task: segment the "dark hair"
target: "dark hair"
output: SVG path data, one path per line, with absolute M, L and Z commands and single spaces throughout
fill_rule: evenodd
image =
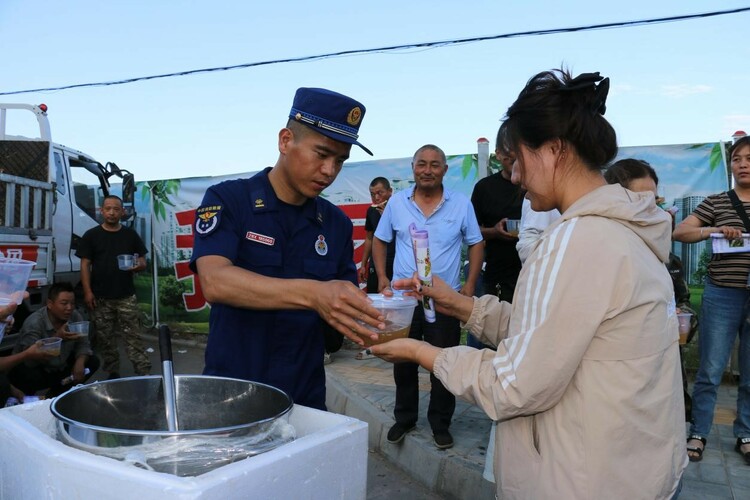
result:
M 65 292 L 74 293 L 74 288 L 72 284 L 68 282 L 56 282 L 49 287 L 47 294 L 47 300 L 55 301 L 61 293 Z
M 290 118 L 287 123 L 286 128 L 290 129 L 297 140 L 298 140 L 304 137 L 314 130 L 305 125 L 295 120 Z
M 610 184 L 619 184 L 629 189 L 632 180 L 650 177 L 658 187 L 659 180 L 656 173 L 649 163 L 643 160 L 628 158 L 616 162 L 607 169 L 604 174 L 605 180 Z
M 116 195 L 110 195 L 112 194 L 105 196 L 102 201 L 102 207 L 106 200 L 111 199 L 117 200 L 120 204 L 122 207 L 124 204 L 122 198 Z
M 750 146 L 750 136 L 747 136 L 747 135 L 740 138 L 731 146 L 730 147 L 729 153 L 730 163 L 731 161 L 731 157 L 737 149 L 743 146 Z
M 608 79 L 603 79 L 596 73 L 583 74 L 573 79 L 565 69 L 542 72 L 531 78 L 516 100 L 506 112 L 505 122 L 507 142 L 510 149 L 517 153 L 517 149 L 521 143 L 532 149 L 537 149 L 550 140 L 559 139 L 572 145 L 583 162 L 592 170 L 600 170 L 616 156 L 617 152 L 616 134 L 613 128 L 603 116 L 609 83 Z
M 379 184 L 384 185 L 382 186 L 386 189 L 391 189 L 390 182 L 384 177 L 376 177 L 372 181 L 371 180 L 370 187 L 374 187 Z
M 443 162 L 444 166 L 447 165 L 447 159 L 445 154 L 443 150 L 437 146 L 432 144 L 427 144 L 420 147 L 414 154 L 412 160 L 412 165 L 418 154 L 425 150 L 431 150 L 435 151 L 440 154 Z
M 510 151 L 508 134 L 508 126 L 506 125 L 507 121 L 502 123 L 499 129 L 496 138 L 495 147 L 496 151 L 500 151 L 502 153 L 507 155 Z

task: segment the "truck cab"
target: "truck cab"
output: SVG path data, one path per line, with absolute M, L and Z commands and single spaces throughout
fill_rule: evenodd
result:
M 46 105 L 12 104 L 0 104 L 0 252 L 0 256 L 20 258 L 36 262 L 27 287 L 30 296 L 16 313 L 16 323 L 12 332 L 7 331 L 0 345 L 0 352 L 12 347 L 16 333 L 27 315 L 46 304 L 46 290 L 53 282 L 70 281 L 74 286 L 80 283 L 80 259 L 75 255 L 80 238 L 89 229 L 99 224 L 99 210 L 102 198 L 112 193 L 122 197 L 126 211 L 126 224 L 134 220 L 133 204 L 135 187 L 133 175 L 111 163 L 102 164 L 86 153 L 52 141 Z M 37 133 L 12 135 L 7 131 L 18 122 L 21 126 L 20 131 Z M 109 179 L 114 176 L 122 180 L 121 188 L 113 192 Z

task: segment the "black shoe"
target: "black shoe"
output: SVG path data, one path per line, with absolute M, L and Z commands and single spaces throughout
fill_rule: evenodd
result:
M 405 425 L 397 423 L 392 426 L 388 432 L 387 437 L 387 441 L 392 444 L 397 444 L 401 442 L 404 438 L 407 433 L 415 428 L 414 424 L 409 425 Z
M 109 376 L 108 376 L 107 380 L 113 380 L 121 378 L 119 372 L 110 372 Z
M 439 449 L 447 449 L 453 447 L 454 441 L 452 436 L 449 431 L 445 430 L 446 431 L 438 431 L 433 433 L 435 445 Z

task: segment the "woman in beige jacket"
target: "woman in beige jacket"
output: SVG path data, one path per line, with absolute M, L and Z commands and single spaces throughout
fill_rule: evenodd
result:
M 558 209 L 563 215 L 545 231 L 522 269 L 512 305 L 491 296 L 476 298 L 458 296 L 437 277 L 432 288 L 419 289 L 418 281 L 404 280 L 393 285 L 413 289 L 433 298 L 439 310 L 461 319 L 467 329 L 485 343 L 498 346 L 496 351 L 459 347 L 442 349 L 411 339 L 400 339 L 371 348 L 373 353 L 390 361 L 415 361 L 433 372 L 451 392 L 480 406 L 497 424 L 494 467 L 499 499 L 635 499 L 673 498 L 679 491 L 680 478 L 686 463 L 677 324 L 671 279 L 664 265 L 669 256 L 671 223 L 668 214 L 656 206 L 652 193 L 633 193 L 618 185 L 607 185 L 600 171 L 617 153 L 615 132 L 603 116 L 608 82 L 596 73 L 573 78 L 564 71 L 551 71 L 533 77 L 510 108 L 500 131 L 517 157 L 512 180 L 526 188 L 534 211 Z

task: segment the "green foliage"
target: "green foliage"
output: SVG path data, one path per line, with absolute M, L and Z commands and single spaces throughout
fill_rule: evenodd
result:
M 692 275 L 693 283 L 703 283 L 708 272 L 708 269 L 707 269 L 711 256 L 710 252 L 706 249 L 704 249 L 699 258 L 698 266 L 696 270 Z
M 462 179 L 466 179 L 472 170 L 478 172 L 478 159 L 476 154 L 472 155 L 465 155 L 463 160 L 462 167 Z
M 166 205 L 173 207 L 175 206 L 170 199 L 170 195 L 176 194 L 179 190 L 181 181 L 178 179 L 169 180 L 149 181 L 146 184 L 146 189 L 141 192 L 142 199 L 148 199 L 151 195 L 153 207 L 153 212 L 157 219 L 166 220 Z
M 160 304 L 177 309 L 184 309 L 182 294 L 186 292 L 186 287 L 184 283 L 178 280 L 173 276 L 169 276 L 159 280 L 159 300 Z
M 712 149 L 710 156 L 710 170 L 712 173 L 715 169 L 723 164 L 723 160 L 721 148 L 721 143 L 716 143 Z

